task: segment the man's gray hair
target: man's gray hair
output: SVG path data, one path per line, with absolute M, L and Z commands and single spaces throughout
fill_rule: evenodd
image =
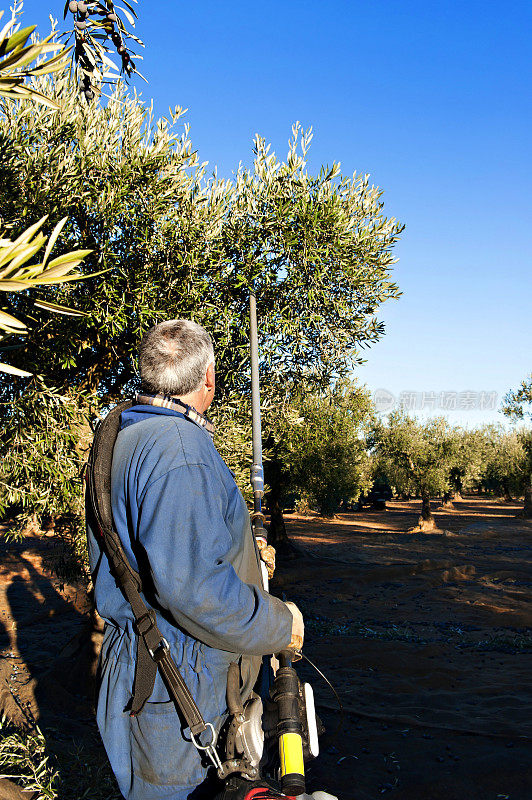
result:
M 139 362 L 142 389 L 151 393 L 179 396 L 185 395 L 200 389 L 204 380 L 207 367 L 210 363 L 214 363 L 214 352 L 212 340 L 208 332 L 200 325 L 190 320 L 179 319 L 162 322 L 149 329 L 143 336 L 140 347 Z

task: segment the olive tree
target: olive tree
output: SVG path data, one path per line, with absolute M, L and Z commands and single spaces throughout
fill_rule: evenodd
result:
M 422 506 L 418 529 L 424 531 L 435 528 L 435 521 L 431 510 L 430 499 L 444 493 L 448 489 L 451 470 L 455 463 L 455 449 L 453 445 L 452 428 L 443 417 L 437 417 L 423 423 L 400 410 L 390 414 L 386 421 L 380 422 L 375 426 L 370 438 L 370 445 L 379 459 L 380 467 L 386 471 L 390 485 L 402 492 L 413 491 L 421 496 Z
M 504 399 L 503 412 L 506 416 L 514 420 L 532 419 L 532 372 L 527 378 L 522 381 L 518 390 L 508 392 Z M 524 489 L 524 501 L 523 516 L 526 518 L 532 518 L 532 436 L 530 430 L 523 429 L 520 433 L 520 437 L 525 451 L 527 455 L 527 480 Z
M 93 251 L 87 260 L 87 270 L 109 270 L 104 279 L 49 290 L 50 298 L 91 313 L 87 320 L 38 319 L 40 324 L 31 336 L 31 362 L 36 372 L 44 361 L 54 385 L 80 386 L 113 401 L 136 380 L 135 353 L 140 335 L 152 323 L 164 317 L 190 316 L 207 326 L 216 340 L 222 393 L 247 387 L 247 303 L 250 285 L 256 288 L 261 332 L 261 367 L 267 384 L 280 386 L 288 380 L 305 380 L 324 388 L 333 376 L 345 373 L 358 360 L 358 346 L 378 340 L 384 328 L 374 315 L 382 301 L 399 294 L 391 279 L 392 249 L 402 228 L 384 216 L 381 193 L 364 177 L 341 178 L 337 165 L 314 176 L 307 174 L 305 157 L 310 137 L 295 129 L 286 161 L 277 160 L 263 140 L 256 138 L 254 166 L 240 168 L 233 181 L 206 177 L 205 166 L 199 163 L 186 128 L 176 131 L 179 108 L 172 119 L 153 123 L 150 112 L 120 87 L 106 107 L 84 108 L 67 82 L 58 78 L 49 89 L 64 98 L 62 115 L 36 111 L 29 119 L 17 109 L 0 122 L 0 201 L 12 218 L 21 218 L 38 208 L 54 219 L 68 215 L 61 239 L 67 245 L 74 242 Z
M 381 303 L 399 293 L 391 278 L 394 248 L 403 226 L 385 216 L 381 191 L 370 184 L 368 176 L 342 176 L 338 164 L 311 175 L 305 162 L 312 135 L 295 125 L 285 160 L 279 159 L 260 136 L 255 138 L 253 164 L 241 166 L 231 180 L 221 180 L 199 161 L 178 107 L 168 119 L 154 120 L 151 112 L 120 84 L 106 106 L 81 102 L 65 76 L 35 78 L 36 88 L 62 104 L 58 114 L 42 106 L 29 114 L 17 103 L 0 119 L 0 204 L 16 225 L 35 221 L 47 213 L 50 227 L 66 217 L 57 246 L 91 249 L 81 273 L 104 272 L 99 278 L 46 288 L 44 301 L 74 307 L 88 316 L 57 319 L 32 308 L 28 296 L 18 293 L 14 309 L 21 315 L 31 310 L 35 322 L 28 335 L 29 347 L 13 352 L 12 362 L 42 375 L 61 392 L 81 392 L 97 397 L 104 406 L 133 391 L 138 384 L 136 354 L 140 337 L 149 326 L 165 318 L 189 317 L 204 325 L 213 335 L 217 355 L 218 403 L 213 412 L 221 422 L 243 428 L 242 400 L 249 392 L 248 345 L 248 300 L 251 287 L 256 291 L 259 313 L 262 392 L 274 409 L 289 401 L 293 386 L 321 392 L 360 361 L 360 348 L 379 339 L 384 329 L 376 314 Z M 0 383 L 0 396 L 9 403 L 25 389 L 23 381 Z
M 487 445 L 485 432 L 481 429 L 468 430 L 457 426 L 449 430 L 449 456 L 450 462 L 448 480 L 448 486 L 444 492 L 443 499 L 443 507 L 452 508 L 454 500 L 460 499 L 463 492 L 471 489 L 482 475 L 486 458 L 486 451 Z
M 524 431 L 516 430 L 507 430 L 499 425 L 489 425 L 481 429 L 484 439 L 483 468 L 478 483 L 483 489 L 505 498 L 510 501 L 513 494 L 525 491 L 528 478 L 528 459 Z
M 355 501 L 361 492 L 366 490 L 370 481 L 369 458 L 366 449 L 365 434 L 372 416 L 372 405 L 368 390 L 346 379 L 320 392 L 294 393 L 290 405 L 275 416 L 268 415 L 265 475 L 269 486 L 268 507 L 272 520 L 270 532 L 275 539 L 283 536 L 282 506 L 289 495 L 298 496 L 324 516 L 333 516 L 342 501 Z

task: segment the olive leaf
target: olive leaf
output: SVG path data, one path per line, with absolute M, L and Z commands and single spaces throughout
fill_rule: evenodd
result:
M 56 109 L 60 108 L 58 103 L 40 92 L 27 82 L 29 78 L 63 70 L 68 64 L 71 48 L 66 48 L 57 42 L 51 41 L 53 33 L 42 41 L 27 43 L 36 26 L 30 26 L 17 30 L 17 21 L 22 4 L 19 2 L 14 4 L 11 18 L 0 32 L 0 96 L 11 100 L 30 99 Z M 49 53 L 56 53 L 50 58 L 45 58 Z M 5 12 L 0 11 L 0 20 Z

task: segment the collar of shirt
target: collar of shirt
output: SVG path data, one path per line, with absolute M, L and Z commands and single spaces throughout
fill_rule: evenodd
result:
M 201 430 L 212 440 L 213 436 L 203 427 L 197 424 L 191 417 L 187 417 L 184 413 L 171 408 L 150 405 L 146 404 L 138 403 L 121 413 L 121 421 L 120 430 L 124 429 L 129 426 L 158 415 L 180 417 Z
M 211 436 L 214 436 L 215 429 L 213 424 L 207 416 L 197 411 L 197 409 L 191 405 L 184 403 L 180 398 L 162 394 L 143 393 L 137 393 L 135 397 L 137 404 L 146 405 L 171 409 L 180 412 L 188 419 L 190 419 L 200 427 L 205 429 Z

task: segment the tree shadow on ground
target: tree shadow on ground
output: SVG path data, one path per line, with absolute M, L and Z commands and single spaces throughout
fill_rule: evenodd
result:
M 65 597 L 51 579 L 34 566 L 33 555 L 27 547 L 18 557 L 19 574 L 13 575 L 5 591 L 6 611 L 11 621 L 11 630 L 4 629 L 2 633 L 19 665 L 16 678 L 10 682 L 9 697 L 3 696 L 5 711 L 15 724 L 29 726 L 34 719 L 45 738 L 58 776 L 54 787 L 58 800 L 89 796 L 94 800 L 109 800 L 120 797 L 99 738 L 94 717 L 95 673 L 101 636 L 91 614 L 79 610 L 74 603 Z

